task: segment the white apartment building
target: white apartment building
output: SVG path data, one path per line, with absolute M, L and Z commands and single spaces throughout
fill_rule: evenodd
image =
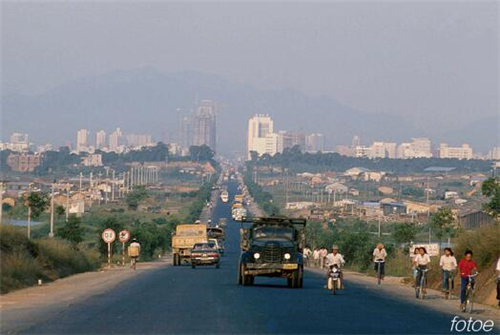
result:
M 87 151 L 88 146 L 88 142 L 89 132 L 87 129 L 81 129 L 77 132 L 76 151 L 78 152 Z
M 500 160 L 500 147 L 495 147 L 491 149 L 488 154 L 488 159 L 493 160 Z
M 247 143 L 247 159 L 251 159 L 251 151 L 254 151 L 261 155 L 265 153 L 274 154 L 278 147 L 278 138 L 277 134 L 274 134 L 273 121 L 268 114 L 257 114 L 252 117 L 248 120 Z M 274 147 L 276 149 L 271 149 Z
M 431 145 L 431 141 L 427 138 L 412 138 L 412 142 L 400 144 L 397 148 L 397 158 L 407 159 L 408 158 L 432 158 Z
M 314 134 L 307 135 L 305 139 L 306 143 L 306 151 L 312 152 L 316 152 L 320 151 L 320 152 L 324 151 L 325 145 L 325 138 L 323 134 L 317 133 L 312 133 Z
M 439 154 L 439 158 L 462 159 L 472 159 L 473 157 L 473 150 L 468 143 L 463 143 L 461 147 L 453 147 L 447 146 L 449 145 L 445 143 L 441 143 L 438 150 Z

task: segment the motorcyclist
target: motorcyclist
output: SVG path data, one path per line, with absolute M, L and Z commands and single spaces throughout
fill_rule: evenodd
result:
M 339 249 L 337 245 L 333 245 L 332 248 L 332 252 L 326 255 L 326 264 L 328 269 L 327 274 L 327 286 L 328 284 L 328 278 L 333 267 L 333 265 L 337 267 L 340 273 L 339 277 L 340 281 L 340 288 L 343 288 L 343 271 L 342 273 L 341 268 L 345 263 L 343 256 L 338 252 L 338 248 Z

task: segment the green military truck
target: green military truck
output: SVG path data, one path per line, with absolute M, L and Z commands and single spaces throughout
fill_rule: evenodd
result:
M 241 241 L 241 254 L 239 264 L 238 284 L 246 286 L 253 285 L 255 277 L 260 276 L 287 278 L 288 287 L 293 288 L 302 288 L 303 284 L 303 249 L 305 241 L 305 236 L 304 231 L 306 224 L 306 219 L 296 219 L 281 217 L 268 217 L 266 218 L 253 218 L 245 221 L 250 227 L 240 229 Z

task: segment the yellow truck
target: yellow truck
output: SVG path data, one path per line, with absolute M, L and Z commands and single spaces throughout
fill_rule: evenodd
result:
M 177 225 L 175 234 L 172 237 L 172 242 L 173 266 L 179 266 L 185 261 L 190 260 L 191 251 L 194 245 L 198 243 L 207 243 L 208 239 L 207 232 L 207 224 L 186 224 L 182 225 Z
M 243 203 L 244 197 L 244 195 L 240 194 L 236 195 L 235 195 L 234 199 L 234 203 Z

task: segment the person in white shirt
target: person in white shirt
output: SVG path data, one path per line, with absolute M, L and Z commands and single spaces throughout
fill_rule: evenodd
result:
M 455 257 L 451 248 L 445 248 L 443 254 L 440 259 L 440 264 L 439 264 L 442 269 L 442 286 L 443 292 L 447 293 L 454 288 L 454 277 L 457 266 L 457 261 Z M 449 286 L 449 282 L 451 282 L 450 284 Z
M 343 257 L 339 252 L 338 254 L 338 246 L 333 244 L 332 249 L 332 253 L 327 254 L 326 258 L 325 259 L 326 266 L 329 270 L 332 266 L 336 265 L 340 272 L 340 273 L 339 277 L 341 281 L 340 288 L 343 288 L 343 274 L 341 270 L 340 271 L 341 267 L 345 264 L 345 261 Z M 327 271 L 327 284 L 328 282 L 328 272 L 330 271 Z
M 307 247 L 306 246 L 303 250 L 303 255 L 304 265 L 306 266 L 310 266 L 309 261 L 311 253 L 311 250 Z
M 320 267 L 321 269 L 325 268 L 325 261 L 328 253 L 326 248 L 324 247 L 323 246 L 320 250 L 319 254 L 320 256 Z
M 414 260 L 414 264 L 417 269 L 417 276 L 415 286 L 416 288 L 420 287 L 421 280 L 423 273 L 423 271 L 429 269 L 431 260 L 425 248 L 424 247 L 420 247 L 419 249 L 419 253 L 417 255 Z
M 385 274 L 385 260 L 387 256 L 387 253 L 382 243 L 378 243 L 376 248 L 374 250 L 372 256 L 373 254 L 373 259 L 375 263 L 375 270 L 378 274 L 378 268 L 380 265 L 380 270 L 381 278 L 383 281 Z
M 315 248 L 314 253 L 313 251 L 314 266 L 318 267 L 319 265 L 319 263 L 320 253 L 318 248 Z

